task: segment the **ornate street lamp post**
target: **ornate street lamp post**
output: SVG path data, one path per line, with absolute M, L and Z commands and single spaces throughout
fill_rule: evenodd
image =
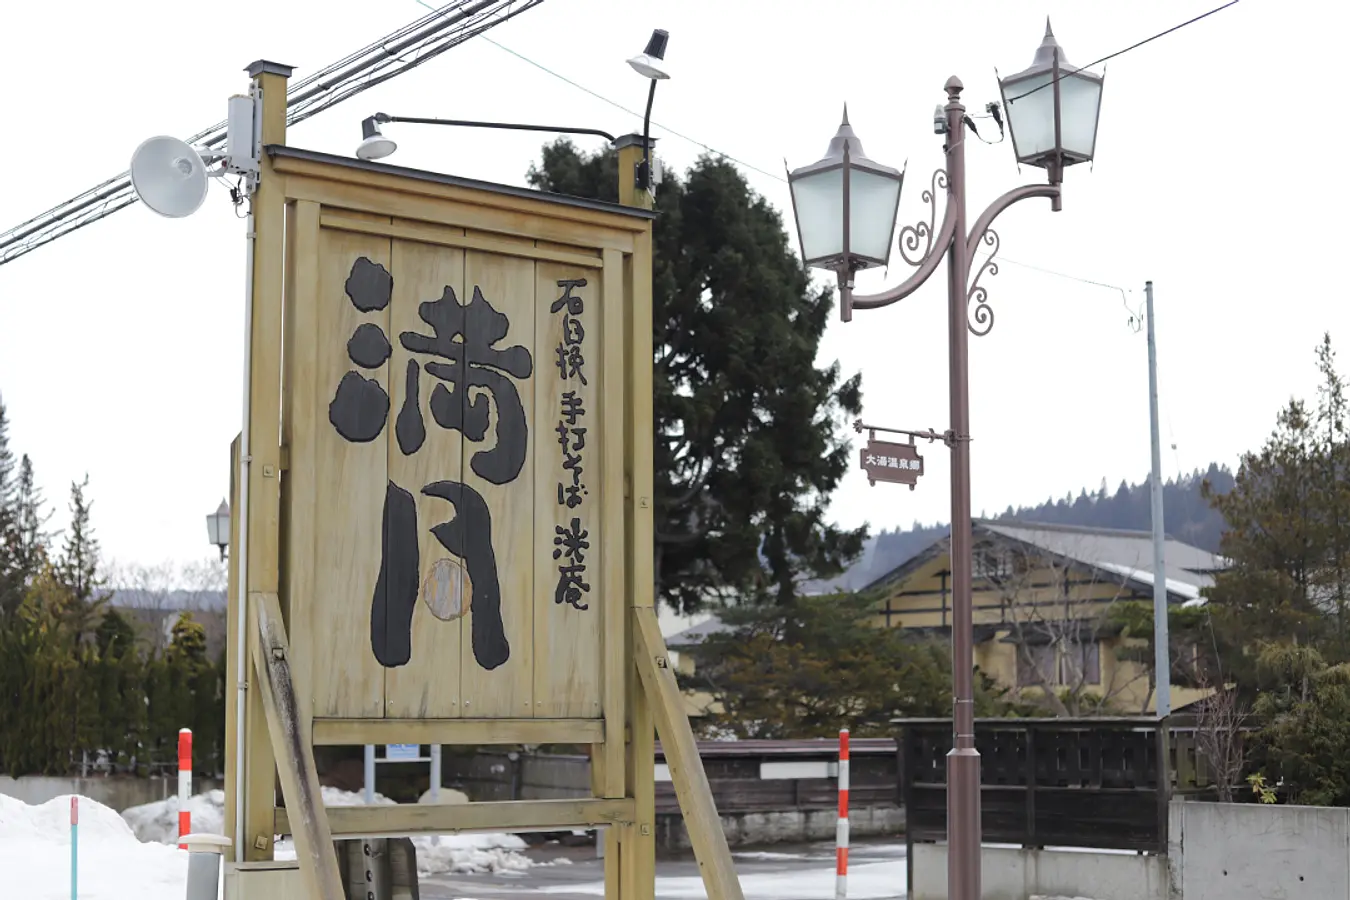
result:
M 839 282 L 842 320 L 851 321 L 853 309 L 877 309 L 903 300 L 928 280 L 945 256 L 948 262 L 951 426 L 942 436 L 952 455 L 951 508 L 951 552 L 953 583 L 953 748 L 947 759 L 948 895 L 953 900 L 980 900 L 980 763 L 974 736 L 971 508 L 969 441 L 968 334 L 986 335 L 995 320 L 980 276 L 997 274 L 998 235 L 989 227 L 1000 214 L 1018 200 L 1047 197 L 1055 211 L 1060 210 L 1063 167 L 1093 159 L 1103 78 L 1075 70 L 1066 62 L 1047 21 L 1045 36 L 1029 69 L 1002 80 L 1000 85 L 1018 162 L 1047 170 L 1048 184 L 1017 187 L 998 197 L 968 228 L 965 184 L 966 107 L 961 103 L 962 83 L 955 75 L 946 82 L 947 102 L 935 119 L 935 131 L 946 136 L 946 166 L 933 174 L 932 187 L 921 195 L 930 208 L 927 220 L 900 229 L 900 255 L 917 270 L 899 286 L 874 295 L 854 295 L 854 272 L 887 262 L 903 174 L 867 160 L 846 116 L 824 159 L 788 174 L 803 257 L 808 265 L 835 271 Z M 971 279 L 972 259 L 981 241 L 991 254 Z M 947 199 L 941 223 L 935 230 L 937 194 L 945 187 Z

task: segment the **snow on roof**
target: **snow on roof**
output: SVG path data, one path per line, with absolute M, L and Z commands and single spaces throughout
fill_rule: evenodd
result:
M 1154 572 L 1110 562 L 1098 562 L 1097 566 L 1106 570 L 1152 587 L 1155 583 Z M 1165 588 L 1168 593 L 1177 595 L 1185 598 L 1187 603 L 1198 601 L 1203 602 L 1198 585 L 1172 578 L 1164 578 Z

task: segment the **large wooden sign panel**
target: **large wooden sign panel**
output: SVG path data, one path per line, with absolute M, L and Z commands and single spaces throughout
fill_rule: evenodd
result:
M 288 302 L 290 457 L 283 501 L 286 593 L 299 688 L 316 718 L 598 718 L 602 716 L 606 606 L 622 604 L 623 507 L 604 503 L 623 475 L 622 256 L 595 248 L 556 245 L 312 204 L 296 204 L 289 217 L 292 274 Z

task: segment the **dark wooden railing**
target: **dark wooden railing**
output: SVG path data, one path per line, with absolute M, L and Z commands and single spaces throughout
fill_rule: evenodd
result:
M 1093 718 L 1089 719 L 993 719 L 976 721 L 976 746 L 981 756 L 982 835 L 984 843 L 1006 843 L 1031 847 L 1062 846 L 1119 849 L 1164 853 L 1167 845 L 1167 807 L 1172 791 L 1171 767 L 1168 761 L 1166 729 L 1155 719 Z M 901 796 L 906 809 L 908 842 L 946 840 L 946 756 L 952 746 L 951 720 L 905 720 L 898 722 Z

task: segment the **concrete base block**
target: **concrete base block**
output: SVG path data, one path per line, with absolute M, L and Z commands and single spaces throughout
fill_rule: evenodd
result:
M 1091 898 L 1095 900 L 1168 900 L 1168 870 L 1166 857 L 1113 851 L 1073 850 L 1033 850 L 985 846 L 981 852 L 982 900 L 1026 900 L 1038 896 Z M 947 900 L 947 845 L 926 843 L 913 845 L 914 890 L 911 900 Z

